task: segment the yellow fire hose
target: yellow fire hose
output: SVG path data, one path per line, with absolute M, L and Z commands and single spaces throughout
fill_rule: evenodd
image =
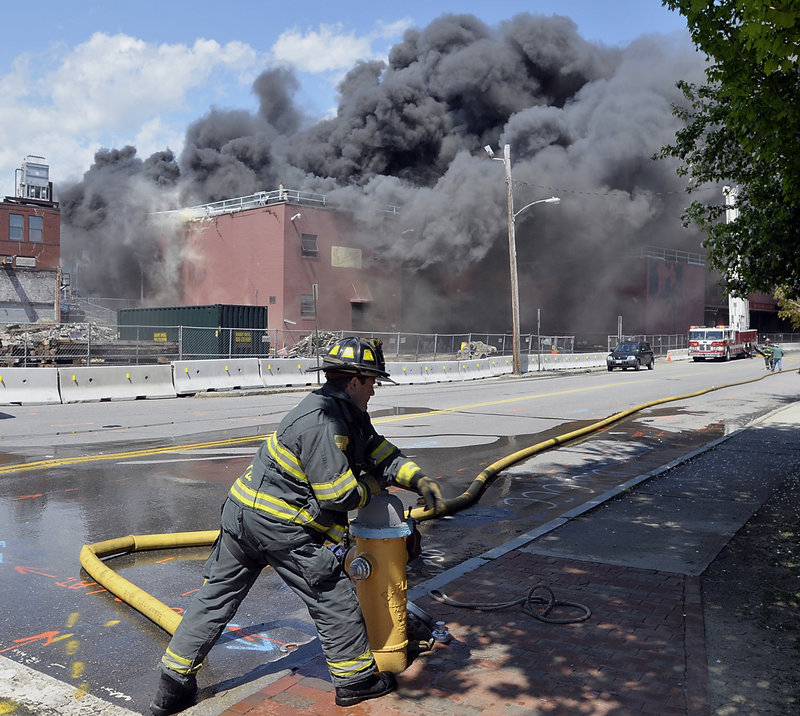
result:
M 99 558 L 140 551 L 212 545 L 220 532 L 213 530 L 205 531 L 143 535 L 131 535 L 83 546 L 80 553 L 80 564 L 94 580 L 172 635 L 181 620 L 181 616 L 165 604 L 107 567 Z M 422 507 L 410 510 L 410 516 L 419 521 L 453 514 L 470 506 L 478 500 L 502 470 L 529 457 L 601 429 L 641 410 L 661 404 L 699 396 L 717 390 L 762 380 L 766 375 L 756 378 L 713 387 L 682 395 L 663 398 L 638 405 L 580 429 L 572 431 L 523 449 L 497 461 L 482 471 L 462 494 L 445 502 L 445 509 L 437 513 Z
M 213 544 L 220 532 L 212 530 L 180 533 L 145 535 L 131 535 L 83 546 L 80 553 L 80 563 L 94 580 L 172 635 L 181 620 L 181 616 L 162 602 L 107 567 L 99 558 L 133 552 L 161 549 L 204 546 Z
M 715 386 L 687 394 L 663 398 L 641 404 L 615 414 L 600 421 L 539 443 L 511 454 L 497 461 L 482 471 L 462 494 L 445 502 L 445 509 L 438 512 L 422 507 L 411 509 L 410 516 L 416 520 L 420 521 L 453 514 L 474 504 L 502 470 L 527 458 L 559 445 L 569 442 L 590 433 L 596 432 L 641 410 L 661 404 L 699 396 L 717 390 L 762 380 L 767 375 L 762 375 L 757 378 L 732 383 L 720 386 Z

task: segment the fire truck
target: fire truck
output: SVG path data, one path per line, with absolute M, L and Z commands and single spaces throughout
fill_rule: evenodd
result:
M 692 326 L 689 331 L 688 342 L 688 355 L 695 361 L 710 359 L 730 360 L 731 358 L 750 356 L 754 353 L 757 342 L 757 330 L 749 328 L 749 301 L 745 298 L 728 296 L 730 325 L 720 325 L 712 327 Z
M 692 326 L 689 331 L 688 354 L 694 361 L 709 359 L 729 360 L 732 358 L 750 356 L 754 350 L 754 346 L 757 342 L 757 331 L 753 329 L 738 330 L 728 326 L 702 327 Z

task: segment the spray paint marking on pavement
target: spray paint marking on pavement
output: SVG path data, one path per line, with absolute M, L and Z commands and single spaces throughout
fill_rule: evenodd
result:
M 13 641 L 12 645 L 3 649 L 0 649 L 0 653 L 14 650 L 26 645 L 30 645 L 38 641 L 43 641 L 42 646 L 48 646 L 62 640 L 73 636 L 73 633 L 63 634 L 59 631 L 55 630 L 28 637 L 20 638 Z
M 88 589 L 95 586 L 101 588 L 85 592 L 86 595 L 96 594 L 108 591 L 97 582 L 82 580 L 75 577 L 69 577 L 63 580 L 54 582 L 57 586 L 66 588 L 71 590 Z M 22 575 L 32 574 L 54 579 L 58 578 L 54 575 L 50 574 L 32 567 L 20 566 L 13 568 Z M 115 597 L 115 601 L 121 602 L 120 598 Z
M 0 654 L 7 652 L 14 652 L 15 657 L 23 663 L 14 668 L 25 669 L 24 664 L 43 664 L 43 659 L 24 650 L 32 647 L 45 648 L 58 644 L 63 646 L 67 664 L 50 661 L 49 666 L 67 670 L 71 679 L 78 683 L 69 690 L 69 700 L 85 703 L 83 707 L 76 707 L 75 713 L 86 714 L 90 705 L 92 713 L 131 713 L 106 705 L 101 705 L 89 694 L 90 684 L 82 679 L 85 671 L 85 664 L 79 657 L 81 643 L 73 630 L 80 619 L 80 612 L 71 612 L 65 622 L 66 632 L 52 630 L 13 640 L 10 646 L 0 649 Z M 4 704 L 33 705 L 34 700 L 47 698 L 42 688 L 43 681 L 51 678 L 39 672 L 32 672 L 26 678 L 31 684 L 32 689 L 24 688 L 23 679 L 16 679 L 17 694 L 5 693 L 10 687 L 6 684 L 0 698 L 0 713 L 14 713 L 16 706 L 10 711 L 3 711 Z M 104 687 L 100 688 L 116 700 L 132 701 L 132 696 Z M 0 657 L 0 673 L 11 663 L 4 657 Z M 57 701 L 65 708 L 64 714 L 72 713 L 73 709 L 64 703 L 64 698 Z M 16 568 L 23 573 L 42 573 L 24 568 Z M 104 626 L 112 627 L 121 621 L 109 620 Z M 16 697 L 10 702 L 4 700 L 12 695 Z M 34 696 L 28 693 L 31 689 Z
M 278 650 L 283 643 L 271 638 L 265 633 L 250 634 L 246 633 L 241 636 L 237 637 L 234 641 L 225 645 L 225 648 L 230 649 L 252 650 L 268 652 Z M 240 624 L 229 624 L 227 630 L 235 634 L 243 630 Z
M 69 577 L 53 583 L 56 585 L 74 591 L 84 589 L 89 589 L 93 587 L 99 587 L 99 589 L 94 589 L 84 592 L 84 595 L 93 595 L 109 591 L 97 582 L 80 579 L 76 577 Z M 32 574 L 52 579 L 58 579 L 55 575 L 50 574 L 32 567 L 20 566 L 13 568 L 22 575 Z M 182 613 L 183 609 L 179 607 L 171 607 L 175 612 Z M 118 597 L 112 595 L 116 602 L 123 601 Z
M 4 686 L 0 698 L 0 714 L 31 713 L 55 713 L 52 705 L 57 704 L 58 714 L 62 716 L 85 716 L 90 713 L 96 716 L 137 716 L 134 712 L 87 694 L 78 702 L 75 688 L 49 675 L 6 657 L 0 656 L 0 682 Z M 107 692 L 110 697 L 132 701 L 131 697 L 106 687 L 100 687 L 101 691 Z M 25 654 L 20 651 L 20 656 L 29 663 L 39 663 L 36 658 Z
M 77 659 L 71 661 L 70 674 L 73 680 L 79 681 L 85 669 L 85 663 Z M 77 655 L 80 647 L 80 641 L 77 639 L 69 639 L 65 645 L 65 655 L 69 658 Z M 86 682 L 81 682 L 76 686 L 75 696 L 76 700 L 81 700 L 87 693 L 90 685 Z M 73 611 L 68 617 L 66 623 L 66 628 L 73 628 L 78 621 L 79 613 Z
M 279 659 L 315 638 L 311 637 L 302 642 L 284 642 L 269 636 L 266 632 L 251 633 L 240 625 L 231 623 L 226 628 L 226 636 L 220 640 L 220 645 L 224 644 L 226 649 L 232 649 L 265 652 L 276 652 L 280 654 Z M 241 633 L 241 636 L 234 636 Z
M 269 436 L 259 435 L 197 443 L 149 448 L 137 450 L 93 455 L 46 459 L 27 463 L 12 464 L 0 466 L 0 474 L 38 470 L 101 461 L 113 461 L 194 450 L 214 447 L 265 441 Z M 453 414 L 475 409 L 558 396 L 612 388 L 618 388 L 618 384 L 605 384 L 597 386 L 534 394 L 472 404 L 414 414 L 414 418 Z M 385 424 L 409 419 L 409 415 L 379 417 L 372 420 L 373 424 Z

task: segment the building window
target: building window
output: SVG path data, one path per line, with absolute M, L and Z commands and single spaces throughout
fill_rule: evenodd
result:
M 43 218 L 39 216 L 29 216 L 29 241 L 35 243 L 43 243 Z
M 318 254 L 317 235 L 309 234 L 301 234 L 301 250 L 302 256 L 311 257 L 316 257 Z
M 315 318 L 315 304 L 313 295 L 301 295 L 300 318 Z
M 13 214 L 9 214 L 9 239 L 12 241 L 23 241 L 24 235 L 24 219 L 23 215 Z

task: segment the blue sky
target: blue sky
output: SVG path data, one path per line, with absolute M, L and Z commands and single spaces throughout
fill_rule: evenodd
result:
M 141 158 L 168 147 L 179 154 L 187 125 L 213 108 L 254 110 L 257 106 L 249 88 L 262 70 L 279 65 L 293 67 L 301 84 L 295 100 L 310 117 L 322 117 L 335 110 L 337 81 L 359 60 L 384 58 L 406 29 L 425 26 L 444 13 L 469 13 L 493 27 L 521 12 L 570 16 L 585 39 L 622 47 L 643 33 L 686 34 L 684 18 L 662 7 L 660 0 L 503 0 L 499 2 L 434 0 L 391 3 L 352 1 L 259 2 L 242 0 L 232 3 L 174 0 L 124 2 L 96 0 L 40 0 L 34 3 L 4 3 L 0 12 L 4 31 L 0 51 L 0 195 L 14 195 L 15 171 L 29 153 L 46 157 L 56 187 L 80 178 L 98 149 L 135 145 Z

